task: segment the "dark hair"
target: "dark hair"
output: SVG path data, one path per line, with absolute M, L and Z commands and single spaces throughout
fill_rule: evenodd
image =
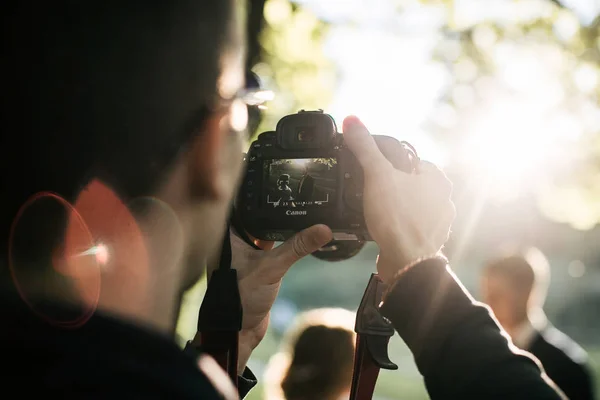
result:
M 271 358 L 265 371 L 265 394 L 267 400 L 298 400 L 317 399 L 324 400 L 338 397 L 350 388 L 353 366 L 355 334 L 353 330 L 355 316 L 353 312 L 339 308 L 319 308 L 301 313 L 286 332 L 283 339 L 280 351 Z
M 286 400 L 329 399 L 335 396 L 339 396 L 350 384 L 352 373 L 354 351 L 353 332 L 342 328 L 330 327 L 322 325 L 308 326 L 300 335 L 295 344 L 290 365 L 281 383 L 281 387 Z
M 6 245 L 10 224 L 20 206 L 37 191 L 52 191 L 71 202 L 92 177 L 98 177 L 125 199 L 150 194 L 161 183 L 161 179 L 194 134 L 199 133 L 215 96 L 223 47 L 230 38 L 233 1 L 207 0 L 118 1 L 44 0 L 24 1 L 8 0 L 1 5 L 3 39 L 1 68 L 2 76 L 2 138 L 0 143 L 3 180 L 0 241 Z
M 488 275 L 501 276 L 505 277 L 510 280 L 511 284 L 517 286 L 521 289 L 526 290 L 530 290 L 533 285 L 535 277 L 532 268 L 525 258 L 519 255 L 513 255 L 506 257 L 495 259 L 488 263 L 486 267 L 486 272 Z
M 535 247 L 525 248 L 504 256 L 500 256 L 489 261 L 485 267 L 484 272 L 489 276 L 501 276 L 508 280 L 514 288 L 524 293 L 527 293 L 539 303 L 543 303 L 548 289 L 550 274 L 550 268 L 547 260 L 543 253 Z

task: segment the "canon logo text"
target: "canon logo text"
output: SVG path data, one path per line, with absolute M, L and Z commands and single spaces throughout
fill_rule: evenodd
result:
M 287 210 L 286 213 L 286 215 L 290 216 L 294 216 L 307 215 L 307 211 L 297 211 Z

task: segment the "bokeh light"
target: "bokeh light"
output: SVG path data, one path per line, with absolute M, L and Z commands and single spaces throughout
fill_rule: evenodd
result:
M 582 277 L 585 273 L 585 265 L 579 260 L 573 260 L 568 266 L 568 272 L 570 276 L 574 278 L 578 278 Z

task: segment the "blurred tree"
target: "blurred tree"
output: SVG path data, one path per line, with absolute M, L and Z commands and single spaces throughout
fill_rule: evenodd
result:
M 600 84 L 600 16 L 585 24 L 563 2 L 556 0 L 510 0 L 503 9 L 481 1 L 479 7 L 489 7 L 491 12 L 467 12 L 459 7 L 459 1 L 435 1 L 449 11 L 435 58 L 448 68 L 452 82 L 434 119 L 434 128 L 452 155 L 464 156 L 459 149 L 465 144 L 460 135 L 468 136 L 474 115 L 486 102 L 497 108 L 496 99 L 504 97 L 511 100 L 527 98 L 533 109 L 544 107 L 545 112 L 529 127 L 525 119 L 499 124 L 507 129 L 541 131 L 532 136 L 536 141 L 530 147 L 541 152 L 550 140 L 558 139 L 561 162 L 547 180 L 537 182 L 536 192 L 541 211 L 549 218 L 570 224 L 577 229 L 592 229 L 600 220 Z M 507 131 L 494 133 L 514 140 L 512 150 L 522 145 L 525 135 L 512 135 Z M 502 160 L 507 166 L 511 163 L 511 146 L 500 144 L 498 151 L 507 151 Z M 545 83 L 536 87 L 535 81 Z
M 312 162 L 316 163 L 323 164 L 330 168 L 334 168 L 332 167 L 337 164 L 337 159 L 333 158 L 314 158 L 313 157 Z M 294 163 L 292 159 L 278 159 L 280 160 L 275 160 L 271 161 L 270 165 L 290 164 Z
M 247 6 L 247 68 L 250 69 L 261 60 L 263 54 L 261 45 L 260 44 L 260 38 L 264 23 L 264 14 L 265 0 L 249 0 Z

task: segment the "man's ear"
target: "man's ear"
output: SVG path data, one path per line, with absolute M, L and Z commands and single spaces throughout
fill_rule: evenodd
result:
M 226 146 L 226 138 L 224 137 L 227 133 L 220 127 L 224 117 L 222 113 L 213 113 L 206 121 L 200 133 L 195 137 L 191 146 L 189 166 L 191 170 L 189 171 L 193 196 L 209 200 L 220 200 L 224 194 L 223 184 L 225 171 L 220 168 L 222 163 L 221 157 L 224 150 L 222 146 Z

